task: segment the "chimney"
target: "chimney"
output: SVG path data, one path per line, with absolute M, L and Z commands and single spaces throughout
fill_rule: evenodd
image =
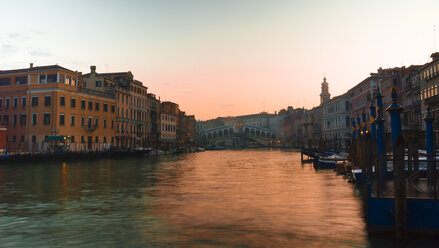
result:
M 435 61 L 439 59 L 439 52 L 434 52 L 436 53 L 431 54 L 431 57 L 433 61 Z
M 34 68 L 33 67 L 33 63 L 30 63 L 30 69 Z
M 90 66 L 91 71 L 92 75 L 94 73 L 96 73 L 96 66 Z

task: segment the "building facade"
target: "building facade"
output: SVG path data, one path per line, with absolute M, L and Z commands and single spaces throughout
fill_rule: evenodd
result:
M 329 143 L 334 148 L 339 148 L 345 147 L 347 141 L 351 136 L 351 127 L 350 104 L 349 102 L 350 98 L 349 93 L 345 93 L 345 94 L 335 97 L 323 103 L 322 108 L 322 134 L 325 141 Z
M 48 140 L 48 136 L 65 136 L 68 144 L 65 148 L 71 151 L 98 151 L 110 149 L 114 144 L 114 126 L 110 125 L 114 122 L 114 114 L 111 109 L 103 110 L 103 106 L 110 106 L 115 104 L 113 95 L 86 89 L 80 87 L 80 73 L 62 67 L 58 65 L 35 67 L 31 63 L 30 68 L 0 71 L 0 108 L 1 122 L 8 128 L 7 143 L 7 149 L 12 151 L 45 152 L 49 151 L 53 148 Z

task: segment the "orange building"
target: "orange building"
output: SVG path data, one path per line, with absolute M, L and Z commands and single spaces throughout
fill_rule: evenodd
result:
M 91 71 L 87 74 L 82 75 L 81 78 L 84 83 L 83 85 L 85 88 L 113 95 L 115 102 L 115 113 L 116 118 L 115 127 L 115 144 L 118 149 L 126 149 L 131 147 L 131 136 L 129 132 L 129 128 L 130 124 L 129 118 L 130 104 L 129 105 L 130 92 L 128 88 L 118 84 L 116 80 L 108 76 L 96 72 L 96 66 L 90 66 Z
M 120 107 L 120 111 L 117 119 L 120 124 L 120 133 L 118 133 L 123 139 L 124 146 L 128 148 L 141 147 L 147 147 L 147 124 L 148 120 L 147 109 L 147 87 L 143 86 L 142 82 L 135 80 L 133 74 L 129 71 L 127 72 L 105 73 L 100 73 L 101 76 L 109 78 L 115 81 L 120 90 L 117 93 L 116 102 Z
M 84 88 L 80 82 L 80 73 L 72 71 L 57 65 L 36 67 L 31 64 L 29 68 L 21 69 L 0 71 L 0 108 L 1 122 L 8 128 L 7 137 L 7 149 L 14 151 L 47 152 L 51 150 L 47 136 L 68 136 L 70 140 L 69 151 L 100 151 L 109 149 L 115 141 L 115 105 L 114 94 Z

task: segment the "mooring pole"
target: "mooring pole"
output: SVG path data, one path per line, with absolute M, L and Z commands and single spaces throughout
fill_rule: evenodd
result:
M 401 135 L 401 120 L 400 115 L 403 110 L 403 108 L 398 104 L 397 103 L 397 97 L 395 88 L 392 88 L 392 92 L 391 95 L 392 99 L 392 103 L 386 110 L 390 113 L 391 123 L 391 132 L 392 148 L 393 146 L 397 136 Z
M 353 118 L 351 119 L 352 129 L 352 134 L 353 144 L 355 144 L 356 137 L 355 126 L 355 119 Z
M 376 136 L 376 126 L 375 122 L 376 114 L 376 107 L 371 102 L 370 109 L 370 118 L 371 132 L 371 136 L 372 140 L 375 140 Z
M 385 152 L 384 129 L 384 122 L 382 97 L 379 87 L 376 95 L 377 107 L 377 116 L 375 120 L 377 129 L 376 137 L 377 143 L 377 160 L 376 171 L 377 177 L 376 175 L 377 181 L 377 197 L 380 197 L 380 193 L 384 188 L 385 179 L 385 175 L 387 170 L 387 165 L 385 160 L 386 150 Z
M 361 136 L 361 126 L 360 117 L 361 116 L 357 115 L 357 133 L 359 138 L 361 138 L 362 134 Z
M 395 234 L 396 238 L 400 244 L 404 244 L 407 236 L 407 215 L 406 192 L 406 184 L 404 164 L 404 140 L 402 135 L 398 135 L 395 139 L 393 146 L 393 170 L 394 178 L 395 200 Z
M 404 242 L 407 232 L 407 224 L 406 201 L 406 190 L 404 162 L 404 140 L 401 133 L 401 120 L 400 115 L 403 110 L 401 106 L 397 104 L 397 97 L 395 88 L 393 88 L 391 95 L 392 99 L 392 103 L 386 110 L 390 113 L 391 121 L 391 131 L 393 154 L 393 172 L 394 178 L 395 200 L 395 231 L 396 237 L 399 242 Z
M 433 127 L 432 122 L 433 124 L 433 118 L 430 111 L 430 107 L 428 104 L 427 106 L 425 115 L 423 119 L 425 121 L 426 129 L 426 143 L 427 163 L 427 167 L 428 185 L 430 186 L 434 185 L 434 180 L 436 169 L 434 165 L 433 157 L 434 149 L 434 138 Z
M 364 107 L 361 115 L 362 119 L 362 132 L 363 136 L 365 136 L 367 131 L 366 122 L 366 115 L 364 111 Z

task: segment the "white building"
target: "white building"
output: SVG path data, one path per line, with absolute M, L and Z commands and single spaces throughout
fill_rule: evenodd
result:
M 345 94 L 338 96 L 324 102 L 322 106 L 322 112 L 323 126 L 322 130 L 324 139 L 328 142 L 333 145 L 334 148 L 346 145 L 346 139 L 350 137 L 351 133 L 350 110 L 349 98 L 349 94 L 345 92 Z

